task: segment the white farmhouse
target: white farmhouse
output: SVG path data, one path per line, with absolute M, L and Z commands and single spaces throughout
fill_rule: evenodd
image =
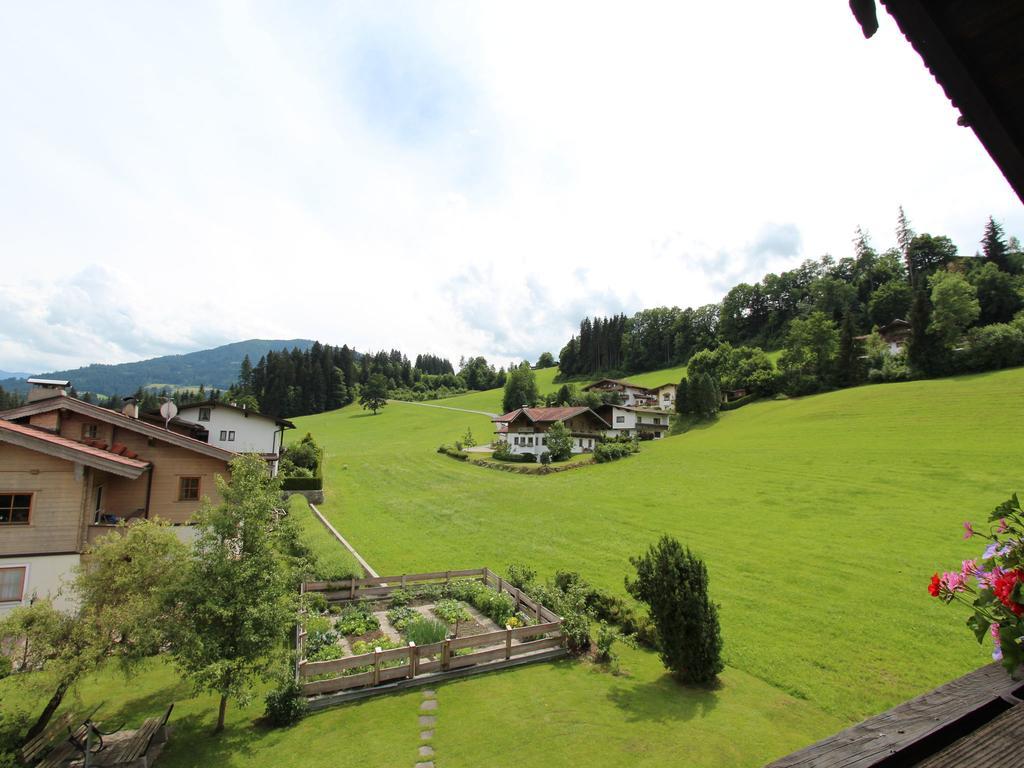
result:
M 588 407 L 549 407 L 545 408 L 521 408 L 494 419 L 497 438 L 506 440 L 513 454 L 530 453 L 539 456 L 547 451 L 547 432 L 555 422 L 561 421 L 569 431 L 573 439 L 572 450 L 574 454 L 593 451 L 600 437 L 608 431 L 609 424 Z
M 626 405 L 606 404 L 598 409 L 597 413 L 610 427 L 606 432 L 607 436 L 612 437 L 621 435 L 629 437 L 637 436 L 643 439 L 660 439 L 668 435 L 670 424 L 670 414 L 658 408 L 636 407 Z
M 238 453 L 256 453 L 261 455 L 270 463 L 272 472 L 276 474 L 285 429 L 295 429 L 294 424 L 289 421 L 229 403 L 210 400 L 181 406 L 178 415 L 179 419 L 197 424 L 207 432 L 206 443 Z

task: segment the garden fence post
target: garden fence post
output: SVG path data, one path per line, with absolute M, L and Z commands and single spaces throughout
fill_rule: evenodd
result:
M 402 574 L 401 579 L 401 588 L 404 590 L 406 587 L 406 574 Z
M 381 663 L 380 658 L 383 649 L 379 646 L 375 648 L 374 657 L 373 685 L 379 684 L 380 680 L 380 667 Z
M 512 634 L 512 629 L 510 625 L 506 624 L 506 638 L 505 659 L 506 661 L 510 659 L 511 654 Z
M 450 581 L 450 570 L 449 570 L 445 572 L 445 582 L 447 585 Z
M 449 666 L 450 656 L 450 641 L 447 637 L 443 642 L 442 649 L 442 670 L 447 671 Z
M 482 583 L 486 586 L 488 582 L 489 570 L 485 567 L 481 569 Z
M 502 593 L 504 584 L 503 583 L 503 579 L 499 576 L 497 579 L 497 591 L 499 594 Z
M 355 594 L 355 580 L 353 577 L 350 581 L 350 600 L 354 600 Z
M 409 651 L 409 664 L 410 670 L 409 675 L 410 679 L 414 678 L 416 674 L 418 664 L 419 650 L 414 641 L 410 641 L 408 645 Z

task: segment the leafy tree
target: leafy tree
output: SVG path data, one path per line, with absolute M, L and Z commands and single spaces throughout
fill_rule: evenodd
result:
M 215 507 L 205 502 L 196 517 L 197 539 L 171 600 L 175 617 L 169 622 L 170 650 L 182 673 L 192 680 L 197 689 L 218 693 L 221 701 L 215 733 L 223 730 L 228 699 L 243 701 L 256 678 L 266 678 L 279 658 L 295 610 L 291 564 L 279 550 L 280 525 L 276 508 L 280 503 L 279 480 L 271 478 L 266 464 L 259 456 L 246 454 L 231 461 L 231 481 L 216 478 L 223 502 Z
M 779 359 L 779 365 L 788 391 L 794 394 L 805 394 L 819 390 L 832 379 L 839 341 L 835 323 L 821 312 L 814 312 L 806 318 L 792 320 L 783 353 Z
M 507 413 L 523 406 L 533 407 L 538 401 L 539 397 L 535 375 L 529 364 L 524 362 L 518 366 L 510 369 L 505 383 L 503 401 L 503 410 Z
M 359 402 L 362 408 L 372 410 L 374 415 L 386 405 L 388 394 L 388 390 L 387 381 L 383 374 L 377 373 L 370 376 L 366 384 L 362 387 L 359 397 Z
M 555 403 L 557 405 L 570 405 L 576 397 L 576 388 L 568 384 L 563 384 L 559 389 L 556 396 Z
M 716 606 L 709 598 L 707 569 L 703 562 L 674 538 L 663 536 L 657 545 L 651 546 L 643 556 L 629 558 L 638 573 L 634 580 L 626 579 L 626 588 L 634 598 L 647 604 L 659 638 L 659 654 L 665 666 L 682 682 L 688 684 L 710 684 L 725 667 L 721 658 L 722 642 Z
M 84 676 L 108 660 L 117 659 L 125 673 L 131 673 L 139 661 L 157 652 L 164 644 L 167 618 L 161 596 L 174 582 L 184 558 L 185 547 L 165 524 L 143 520 L 121 533 L 112 533 L 100 539 L 91 550 L 89 568 L 78 568 L 71 589 L 79 605 L 75 612 L 58 611 L 50 599 L 39 600 L 28 606 L 15 608 L 0 623 L 0 646 L 20 644 L 26 669 L 43 669 L 48 674 L 32 678 L 35 683 L 52 686 L 51 694 L 43 710 L 25 737 L 25 742 L 42 732 L 70 689 Z
M 904 280 L 891 280 L 879 286 L 871 296 L 868 305 L 868 312 L 871 322 L 875 325 L 884 326 L 896 319 L 906 319 L 912 302 L 913 292 L 910 286 Z
M 912 332 L 907 351 L 908 362 L 913 372 L 928 375 L 935 374 L 943 370 L 946 364 L 945 350 L 936 336 L 928 332 L 932 316 L 932 304 L 929 292 L 923 289 L 915 290 L 910 316 Z
M 536 366 L 539 369 L 544 369 L 553 367 L 557 364 L 551 352 L 544 352 L 539 357 Z
M 946 266 L 957 259 L 957 248 L 948 237 L 922 234 L 913 238 L 907 252 L 907 258 L 914 286 L 925 286 L 928 277 L 938 271 L 944 270 Z
M 930 297 L 933 310 L 927 332 L 940 339 L 945 346 L 950 347 L 962 336 L 965 330 L 977 320 L 980 314 L 980 307 L 976 290 L 959 272 L 938 272 L 929 279 Z
M 1022 307 L 1021 289 L 1018 284 L 1020 280 L 1003 271 L 990 260 L 967 273 L 967 280 L 975 287 L 981 310 L 979 320 L 982 325 L 1009 322 Z
M 572 451 L 573 439 L 571 434 L 562 421 L 556 421 L 549 429 L 547 433 L 547 447 L 553 461 L 562 461 L 570 458 Z
M 466 433 L 464 435 L 461 442 L 463 446 L 469 448 L 477 446 L 477 442 L 472 434 L 471 427 L 467 427 Z
M 982 252 L 986 260 L 1004 271 L 1009 271 L 1011 267 L 1008 258 L 1009 249 L 1004 237 L 1003 227 L 990 216 L 986 225 L 981 243 L 982 247 Z

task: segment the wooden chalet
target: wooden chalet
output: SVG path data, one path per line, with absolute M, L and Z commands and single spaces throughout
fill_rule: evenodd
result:
M 518 454 L 531 453 L 538 456 L 547 451 L 547 433 L 556 422 L 562 422 L 573 437 L 573 454 L 592 451 L 600 437 L 610 429 L 610 425 L 589 407 L 563 407 L 531 408 L 523 407 L 498 417 L 494 421 L 498 438 L 506 440 L 512 453 Z

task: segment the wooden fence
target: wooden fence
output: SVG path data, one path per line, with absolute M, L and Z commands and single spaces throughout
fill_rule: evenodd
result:
M 309 582 L 303 585 L 303 591 L 324 593 L 328 600 L 384 599 L 394 590 L 461 580 L 479 581 L 501 593 L 507 593 L 514 599 L 516 610 L 532 615 L 538 624 L 505 629 L 478 635 L 447 639 L 433 644 L 418 646 L 411 642 L 405 647 L 384 650 L 378 647 L 373 652 L 332 660 L 311 662 L 303 659 L 305 633 L 300 629 L 295 633 L 299 659 L 296 670 L 296 678 L 307 697 L 381 685 L 392 681 L 413 680 L 422 675 L 431 675 L 431 679 L 474 666 L 485 672 L 488 667 L 506 664 L 514 659 L 527 659 L 531 655 L 565 646 L 560 617 L 486 568 L 325 582 Z M 481 649 L 459 655 L 461 649 Z

